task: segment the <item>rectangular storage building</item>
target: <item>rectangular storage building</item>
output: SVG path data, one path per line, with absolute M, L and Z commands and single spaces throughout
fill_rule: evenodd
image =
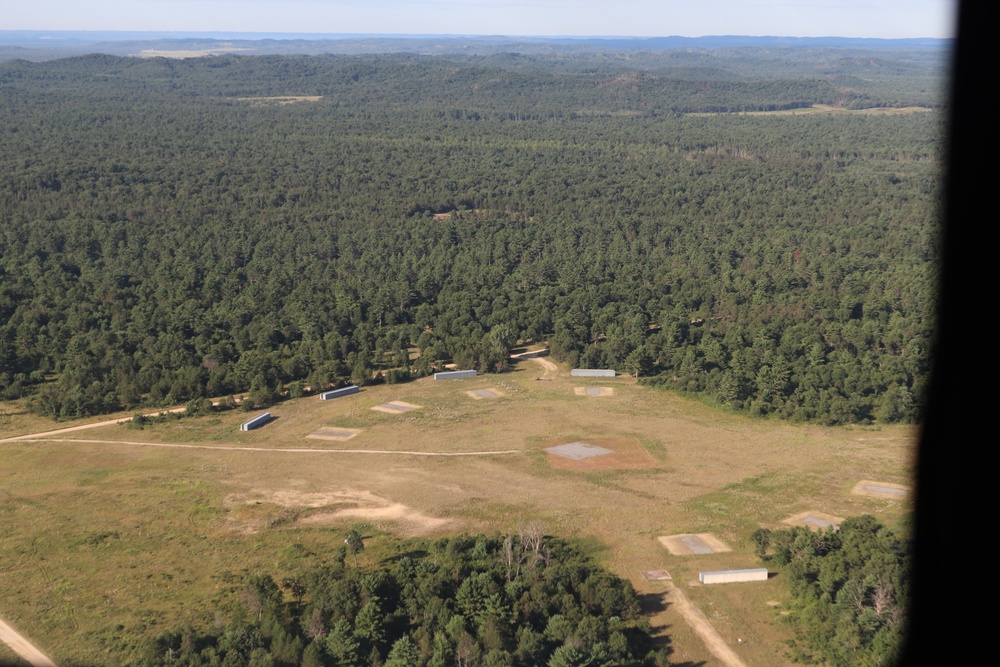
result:
M 344 396 L 357 393 L 361 390 L 357 385 L 352 385 L 346 387 L 321 393 L 320 397 L 322 401 L 330 400 Z
M 258 428 L 262 426 L 271 420 L 271 412 L 265 412 L 240 425 L 241 431 L 247 431 Z
M 699 572 L 699 581 L 704 584 L 712 584 L 742 582 L 755 581 L 766 581 L 768 577 L 768 568 L 754 568 L 752 569 L 742 569 L 704 572 Z
M 616 375 L 615 370 L 611 369 L 571 369 L 571 376 L 576 377 L 615 377 Z
M 438 380 L 457 379 L 475 377 L 477 376 L 477 370 L 463 370 L 461 371 L 438 372 L 434 374 L 434 379 Z

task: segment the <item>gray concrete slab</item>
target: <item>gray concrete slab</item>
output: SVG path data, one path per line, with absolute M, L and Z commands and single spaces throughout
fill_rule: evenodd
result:
M 583 442 L 573 442 L 571 443 L 545 448 L 545 451 L 572 460 L 583 460 L 589 458 L 606 455 L 615 453 L 609 449 Z

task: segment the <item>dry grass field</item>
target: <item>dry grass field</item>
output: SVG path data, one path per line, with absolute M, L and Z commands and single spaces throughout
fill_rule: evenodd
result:
M 550 532 L 587 541 L 599 561 L 634 584 L 646 601 L 654 626 L 672 638 L 674 662 L 721 665 L 689 627 L 666 591 L 673 584 L 699 608 L 734 652 L 748 665 L 788 665 L 784 642 L 791 634 L 780 620 L 784 591 L 779 576 L 767 582 L 708 587 L 697 584 L 698 571 L 758 566 L 748 537 L 758 526 L 780 527 L 787 516 L 808 510 L 843 517 L 870 512 L 891 525 L 906 517 L 910 500 L 856 495 L 850 491 L 861 478 L 909 485 L 915 449 L 915 428 L 837 428 L 754 420 L 725 413 L 683 397 L 640 386 L 626 376 L 603 382 L 615 391 L 599 400 L 577 395 L 567 369 L 558 366 L 550 382 L 538 382 L 538 360 L 520 360 L 512 373 L 489 378 L 500 394 L 491 400 L 471 400 L 465 392 L 483 387 L 483 378 L 437 382 L 429 378 L 409 383 L 364 388 L 360 393 L 326 402 L 313 397 L 285 402 L 270 409 L 276 419 L 255 432 L 238 431 L 247 414 L 239 411 L 169 421 L 138 430 L 115 424 L 37 441 L 0 442 L 0 613 L 60 662 L 112 664 L 124 636 L 153 635 L 183 623 L 212 624 L 246 573 L 266 571 L 280 577 L 299 568 L 305 552 L 323 557 L 342 543 L 344 527 L 364 524 L 368 558 L 374 558 L 386 535 L 429 536 L 460 531 L 500 533 L 540 520 Z M 704 556 L 671 556 L 657 536 L 711 532 L 733 550 Z M 544 447 L 581 440 L 621 451 L 604 462 L 554 462 Z M 0 412 L 0 438 L 61 427 L 6 406 Z M 320 428 L 360 429 L 347 443 L 306 437 Z M 424 406 L 409 413 L 389 414 L 370 409 L 395 400 Z M 673 582 L 645 581 L 642 570 L 668 569 Z
M 253 106 L 281 106 L 305 102 L 315 102 L 321 100 L 324 96 L 312 95 L 303 95 L 299 96 L 278 96 L 256 97 L 245 97 L 235 98 L 239 101 L 248 102 Z
M 851 109 L 823 104 L 815 104 L 809 107 L 768 111 L 722 112 L 693 112 L 686 115 L 693 116 L 736 115 L 759 116 L 819 115 L 906 115 L 916 113 L 924 113 L 933 112 L 934 109 L 923 107 L 879 107 L 863 109 Z

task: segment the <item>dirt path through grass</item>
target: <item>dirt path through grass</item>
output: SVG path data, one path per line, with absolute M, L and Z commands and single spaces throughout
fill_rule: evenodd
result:
M 49 658 L 38 648 L 25 637 L 16 631 L 2 619 L 0 619 L 0 640 L 7 645 L 33 667 L 56 667 L 55 663 Z
M 58 435 L 96 428 L 115 425 L 131 421 L 134 417 L 125 417 L 116 419 L 86 424 L 78 426 L 31 434 L 27 434 L 23 435 L 0 439 L 0 443 L 12 442 L 47 438 Z M 166 413 L 176 413 L 185 411 L 186 407 L 178 407 L 147 414 L 144 416 L 152 417 Z
M 511 355 L 511 359 L 519 360 L 522 359 L 529 359 L 541 365 L 544 371 L 545 376 L 556 373 L 559 369 L 554 363 L 539 355 L 548 354 L 547 348 L 542 350 L 537 350 L 520 353 L 515 355 Z
M 709 652 L 729 667 L 747 667 L 745 662 L 731 649 L 707 618 L 684 594 L 679 588 L 670 582 L 665 582 L 668 594 L 668 599 L 675 604 L 677 609 L 687 623 L 702 640 Z
M 122 445 L 152 447 L 245 451 L 286 453 L 341 454 L 363 454 L 402 455 L 432 457 L 461 457 L 503 455 L 521 453 L 520 449 L 467 452 L 432 452 L 397 450 L 295 448 L 278 448 L 235 446 L 220 446 L 174 443 L 163 443 L 93 439 L 80 439 L 21 436 L 16 441 L 23 442 L 53 442 Z

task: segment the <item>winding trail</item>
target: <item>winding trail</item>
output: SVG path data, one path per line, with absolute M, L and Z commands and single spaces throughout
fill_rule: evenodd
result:
M 56 667 L 55 663 L 28 639 L 19 633 L 12 627 L 2 619 L 0 619 L 0 641 L 8 645 L 13 651 L 27 662 L 34 667 Z
M 177 443 L 162 443 L 97 439 L 39 437 L 35 436 L 21 436 L 15 440 L 22 442 L 49 442 L 127 445 L 131 446 L 193 449 L 287 453 L 334 454 L 358 454 L 403 455 L 433 457 L 458 457 L 503 455 L 521 453 L 520 449 L 479 451 L 473 452 L 429 452 L 402 450 L 333 449 L 299 448 L 276 448 L 237 446 L 220 446 Z
M 511 355 L 511 359 L 519 360 L 522 359 L 529 359 L 541 365 L 544 370 L 544 376 L 547 376 L 551 373 L 555 373 L 559 370 L 555 363 L 543 358 L 544 356 L 549 354 L 549 349 L 543 349 L 520 353 L 515 355 Z

